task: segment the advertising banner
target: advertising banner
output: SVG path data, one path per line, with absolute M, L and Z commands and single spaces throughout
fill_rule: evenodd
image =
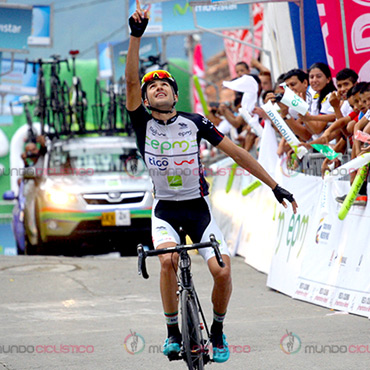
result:
M 361 81 L 367 81 L 370 71 L 370 39 L 367 31 L 370 26 L 370 2 L 366 0 L 317 0 L 317 5 L 326 51 L 328 63 L 331 69 L 333 76 L 341 69 L 346 67 L 348 62 L 350 68 L 354 69 L 359 75 Z M 347 56 L 348 60 L 346 60 L 346 48 L 348 53 Z
M 258 270 L 268 273 L 267 285 L 294 298 L 333 309 L 370 317 L 370 282 L 368 276 L 370 261 L 369 236 L 370 203 L 365 206 L 352 206 L 344 220 L 339 220 L 338 213 L 341 205 L 334 199 L 349 192 L 349 181 L 337 181 L 327 182 L 318 176 L 311 176 L 287 170 L 284 160 L 277 165 L 273 176 L 280 185 L 292 192 L 299 206 L 298 212 L 294 215 L 290 206 L 286 209 L 278 205 L 269 188 L 261 186 L 243 198 L 240 190 L 250 183 L 252 176 L 235 177 L 230 188 L 227 177 L 218 177 L 214 180 L 211 196 L 212 205 L 217 215 L 217 221 L 232 251 L 244 257 L 246 262 Z M 223 173 L 231 173 L 232 163 L 222 162 Z M 270 147 L 261 143 L 260 154 Z
M 370 1 L 366 0 L 343 0 L 344 6 L 345 22 L 347 37 L 349 57 L 350 68 L 354 69 L 359 75 L 361 81 L 368 81 L 370 72 L 370 38 L 368 32 L 370 25 Z
M 211 5 L 199 5 L 194 7 L 198 25 L 204 28 L 213 29 L 227 29 L 250 28 L 249 4 L 230 4 L 228 5 L 217 6 Z M 180 33 L 185 31 L 190 32 L 195 30 L 192 8 L 187 0 L 178 0 L 174 1 L 166 2 L 162 4 L 163 20 L 163 32 L 176 32 Z
M 32 7 L 30 6 L 9 4 L 0 4 L 0 51 L 4 51 L 24 53 L 28 53 L 27 44 L 28 37 L 31 35 L 32 15 Z
M 145 32 L 145 35 L 155 34 L 163 32 L 162 19 L 162 5 L 160 2 L 150 1 L 143 1 L 142 3 L 146 5 L 141 7 L 144 9 L 148 9 L 149 13 L 150 21 Z M 129 15 L 131 15 L 135 12 L 136 8 L 136 0 L 129 0 Z
M 103 43 L 97 44 L 97 48 L 98 70 L 98 75 L 100 79 L 109 79 L 113 77 L 112 51 L 111 46 L 113 46 L 119 42 L 105 42 L 107 43 Z
M 3 59 L 2 61 L 0 70 L 3 75 L 0 82 L 0 94 L 1 98 L 0 103 L 0 115 L 22 114 L 23 110 L 22 106 L 18 105 L 11 110 L 10 106 L 10 102 L 17 103 L 22 95 L 36 95 L 37 77 L 37 70 L 34 74 L 32 68 L 27 68 L 26 73 L 24 73 L 24 60 L 14 60 L 13 71 L 7 73 L 11 68 L 11 59 Z M 4 117 L 0 122 L 11 124 L 12 123 L 12 119 L 4 121 Z
M 32 30 L 31 34 L 28 39 L 28 46 L 52 46 L 52 17 L 53 7 L 45 5 L 36 5 L 33 7 L 32 18 Z
M 190 33 L 196 30 L 194 22 L 192 7 L 187 0 L 174 0 L 161 3 L 152 3 L 147 5 L 142 9 L 149 9 L 150 21 L 147 29 L 146 34 L 155 33 Z M 250 27 L 249 4 L 228 4 L 226 5 L 200 5 L 194 6 L 198 25 L 205 28 L 214 29 L 236 29 L 241 28 L 245 29 Z M 129 13 L 130 15 L 136 10 L 136 4 L 135 0 L 130 0 L 129 5 Z
M 323 38 L 327 57 L 327 62 L 331 70 L 333 76 L 335 76 L 338 71 L 346 67 L 345 52 L 345 45 L 341 18 L 341 5 L 339 0 L 317 0 L 317 7 L 321 25 Z

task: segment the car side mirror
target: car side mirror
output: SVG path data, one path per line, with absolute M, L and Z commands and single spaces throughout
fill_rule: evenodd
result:
M 10 201 L 16 199 L 15 193 L 11 190 L 9 190 L 3 193 L 3 199 L 6 200 Z

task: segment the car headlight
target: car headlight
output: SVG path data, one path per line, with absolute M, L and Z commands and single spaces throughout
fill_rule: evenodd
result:
M 76 202 L 76 198 L 75 195 L 62 191 L 60 190 L 50 189 L 46 191 L 45 195 L 47 200 L 52 203 L 56 205 L 64 205 L 71 204 Z

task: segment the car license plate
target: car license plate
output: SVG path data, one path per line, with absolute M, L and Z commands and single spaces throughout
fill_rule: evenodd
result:
M 130 226 L 131 224 L 130 211 L 128 210 L 117 210 L 113 212 L 106 212 L 102 213 L 102 226 Z

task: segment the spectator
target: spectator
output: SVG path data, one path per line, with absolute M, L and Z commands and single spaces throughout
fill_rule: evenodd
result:
M 238 62 L 235 66 L 235 71 L 236 73 L 238 78 L 243 76 L 244 75 L 248 75 L 250 74 L 250 70 L 249 66 L 246 62 L 240 61 L 242 62 Z
M 271 78 L 271 73 L 268 71 L 264 71 L 259 74 L 260 81 L 261 79 L 261 84 L 262 92 L 269 91 L 273 89 L 273 86 Z
M 334 122 L 336 116 L 329 102 L 331 92 L 336 90 L 332 78 L 330 70 L 327 64 L 319 62 L 312 65 L 309 69 L 309 80 L 312 100 L 309 103 L 310 106 L 309 111 L 306 115 L 301 117 L 307 127 L 313 135 L 313 139 L 319 138 L 329 123 Z
M 337 73 L 336 78 L 337 93 L 333 92 L 330 101 L 334 108 L 335 108 L 331 101 L 333 95 L 340 99 L 340 109 L 343 117 L 347 116 L 353 111 L 348 101 L 347 96 L 348 91 L 357 83 L 358 78 L 358 74 L 353 70 L 348 68 L 344 68 Z M 337 118 L 341 118 L 338 115 Z

